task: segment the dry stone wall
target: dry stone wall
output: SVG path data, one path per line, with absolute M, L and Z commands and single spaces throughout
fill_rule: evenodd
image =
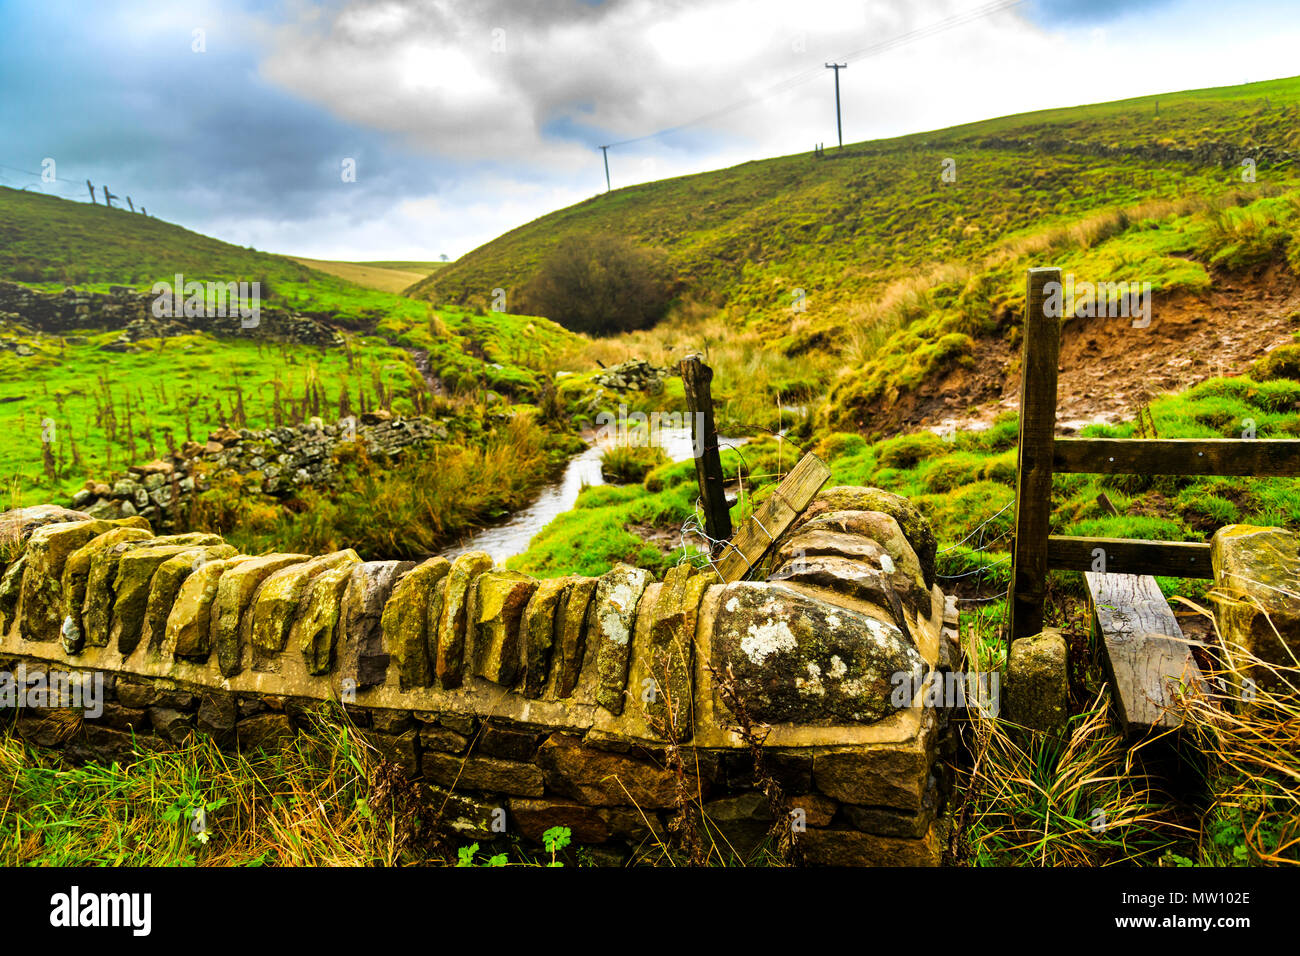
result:
M 224 476 L 241 475 L 243 494 L 265 494 L 274 498 L 292 497 L 300 488 L 325 486 L 335 477 L 339 461 L 364 449 L 366 456 L 399 459 L 405 452 L 449 437 L 448 425 L 428 417 L 395 417 L 385 410 L 374 410 L 349 423 L 325 424 L 318 420 L 299 425 L 258 430 L 223 428 L 209 434 L 205 442 L 187 442 L 171 456 L 135 466 L 110 481 L 89 480 L 72 498 L 71 506 L 94 517 L 114 519 L 140 515 L 158 530 L 188 524 L 194 498 Z
M 679 566 L 657 582 L 644 570 L 619 565 L 598 578 L 571 576 L 540 580 L 494 567 L 484 552 L 416 562 L 361 561 L 355 553 L 243 555 L 211 534 L 156 535 L 141 516 L 108 520 L 49 506 L 0 515 L 0 547 L 7 562 L 0 583 L 0 668 L 34 674 L 107 674 L 108 702 L 69 739 L 66 722 L 30 709 L 20 712 L 16 728 L 31 741 L 83 756 L 122 756 L 134 745 L 166 747 L 199 730 L 226 745 L 270 748 L 292 734 L 321 700 L 341 700 L 388 758 L 448 797 L 449 823 L 468 837 L 489 837 L 503 807 L 514 830 L 533 840 L 553 825 L 569 826 L 576 842 L 626 848 L 662 830 L 679 788 L 665 757 L 669 747 L 684 748 L 689 786 L 708 817 L 744 853 L 767 829 L 768 800 L 755 790 L 752 756 L 731 703 L 763 731 L 766 762 L 787 795 L 803 858 L 813 864 L 934 864 L 939 858 L 938 820 L 945 788 L 937 759 L 946 719 L 942 710 L 890 703 L 899 674 L 914 680 L 945 663 L 941 592 L 925 581 L 928 533 L 902 499 L 873 489 L 838 488 L 821 496 L 804 522 L 777 543 L 768 579 L 722 583 L 711 570 Z
M 260 307 L 257 327 L 243 327 L 240 313 L 222 316 L 195 316 L 155 317 L 152 310 L 155 296 L 115 285 L 107 294 L 68 288 L 58 293 L 42 293 L 14 283 L 0 281 L 0 318 L 17 322 L 34 330 L 52 334 L 62 334 L 94 328 L 121 329 L 122 333 L 117 342 L 102 346 L 107 351 L 124 351 L 140 339 L 202 333 L 223 336 L 240 336 L 258 340 L 281 341 L 327 348 L 340 347 L 344 340 L 335 329 L 310 316 L 271 306 Z

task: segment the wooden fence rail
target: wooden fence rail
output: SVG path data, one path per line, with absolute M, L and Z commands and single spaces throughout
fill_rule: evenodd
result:
M 1042 629 L 1046 576 L 1049 570 L 1085 571 L 1095 631 L 1103 642 L 1120 720 L 1132 734 L 1177 726 L 1171 705 L 1175 687 L 1188 687 L 1200 680 L 1190 649 L 1152 575 L 1191 578 L 1213 578 L 1208 543 L 1052 535 L 1049 530 L 1053 473 L 1284 477 L 1300 476 L 1300 440 L 1254 439 L 1250 429 L 1239 439 L 1154 439 L 1056 438 L 1055 425 L 1062 318 L 1047 307 L 1051 285 L 1062 281 L 1059 268 L 1029 269 L 1022 353 L 1018 463 L 1007 642 L 1038 633 Z
M 1046 571 L 1067 570 L 1212 578 L 1208 543 L 1058 536 L 1049 533 L 1052 474 L 1071 473 L 1217 476 L 1287 477 L 1300 475 L 1300 439 L 1154 439 L 1058 438 L 1054 435 L 1062 320 L 1047 308 L 1049 284 L 1062 281 L 1059 268 L 1029 269 L 1023 342 L 1016 511 L 1008 633 L 1011 640 L 1037 633 L 1042 627 Z

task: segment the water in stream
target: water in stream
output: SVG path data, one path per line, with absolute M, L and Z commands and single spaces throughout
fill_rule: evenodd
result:
M 467 550 L 486 551 L 499 566 L 507 559 L 526 550 L 531 539 L 557 516 L 571 510 L 583 487 L 604 484 L 599 462 L 605 445 L 593 443 L 586 450 L 570 459 L 560 480 L 545 487 L 531 505 L 500 524 L 484 528 L 462 542 L 441 552 L 451 559 Z M 689 426 L 679 428 L 659 427 L 656 439 L 670 460 L 678 462 L 693 458 L 693 446 Z M 748 439 L 719 437 L 721 447 L 739 447 Z

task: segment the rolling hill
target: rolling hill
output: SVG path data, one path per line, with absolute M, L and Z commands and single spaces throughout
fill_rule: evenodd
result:
M 950 262 L 977 263 L 1098 212 L 1194 195 L 1211 197 L 1243 184 L 1241 161 L 1251 157 L 1258 162 L 1258 185 L 1295 180 L 1293 159 L 1300 154 L 1300 77 L 1243 86 L 1192 91 L 1010 116 L 895 139 L 851 144 L 818 157 L 807 153 L 741 164 L 732 168 L 618 189 L 542 217 L 487 243 L 412 286 L 409 295 L 435 302 L 486 303 L 493 287 L 506 286 L 515 303 L 552 248 L 575 234 L 616 234 L 663 250 L 684 298 L 715 305 L 733 322 L 758 325 L 793 346 L 843 337 L 891 288 Z
M 198 333 L 139 337 L 123 346 L 121 321 L 95 305 L 76 329 L 54 333 L 21 314 L 0 313 L 0 418 L 10 439 L 0 451 L 0 469 L 11 500 L 25 503 L 67 499 L 87 478 L 104 479 L 115 469 L 143 462 L 224 425 L 264 428 L 319 415 L 329 420 L 351 411 L 384 406 L 401 415 L 423 411 L 464 391 L 491 400 L 495 392 L 524 402 L 538 393 L 542 377 L 535 368 L 550 354 L 582 341 L 546 319 L 458 307 L 431 308 L 430 304 L 361 285 L 279 256 L 235 246 L 163 221 L 121 210 L 0 187 L 0 278 L 48 294 L 69 288 L 100 293 L 119 285 L 145 294 L 158 280 L 261 281 L 263 305 L 301 312 L 343 332 L 345 346 L 329 348 Z

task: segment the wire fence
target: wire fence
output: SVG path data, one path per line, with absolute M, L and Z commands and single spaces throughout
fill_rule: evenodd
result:
M 990 534 L 989 526 L 1016 504 L 1014 496 L 1007 504 L 981 522 L 957 543 L 936 552 L 936 557 L 964 547 L 968 554 L 976 555 L 987 553 L 994 545 L 1008 537 L 1012 530 L 1011 526 L 995 534 Z M 978 567 L 949 575 L 935 573 L 936 579 L 949 582 L 964 581 L 974 576 L 972 587 L 976 596 L 971 597 L 957 596 L 957 602 L 969 604 L 984 604 L 1006 599 L 1007 592 L 1000 588 L 996 593 L 980 595 L 988 571 L 1010 562 L 1010 554 L 990 563 L 981 563 Z M 974 546 L 965 547 L 974 538 Z

